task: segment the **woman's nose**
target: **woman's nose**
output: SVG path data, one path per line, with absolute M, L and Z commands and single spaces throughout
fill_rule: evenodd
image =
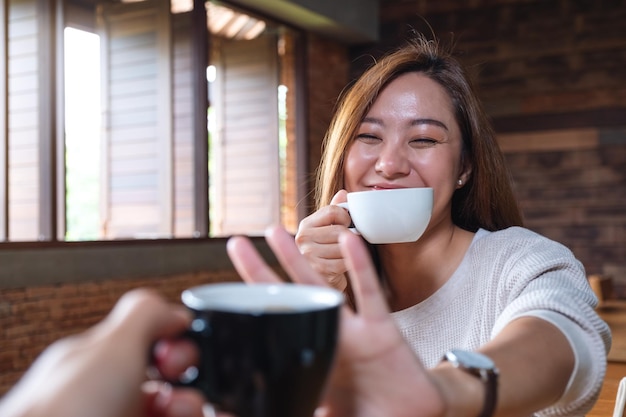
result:
M 410 173 L 410 163 L 404 150 L 397 146 L 384 146 L 378 156 L 375 167 L 376 172 L 380 175 L 390 178 L 405 176 Z

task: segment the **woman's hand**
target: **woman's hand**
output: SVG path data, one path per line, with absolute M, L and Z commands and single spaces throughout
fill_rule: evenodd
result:
M 32 417 L 131 417 L 202 417 L 203 398 L 199 392 L 191 389 L 175 389 L 162 381 L 147 381 L 146 375 L 150 365 L 150 350 L 157 341 L 172 338 L 183 332 L 189 325 L 190 315 L 183 307 L 169 304 L 154 292 L 147 290 L 133 290 L 124 295 L 105 319 L 85 332 L 59 340 L 45 350 L 18 383 L 0 402 L 0 415 L 7 417 L 27 416 Z M 197 352 L 187 343 L 172 343 L 155 353 L 159 372 L 172 378 L 182 373 L 197 358 Z
M 338 355 L 319 415 L 326 417 L 427 416 L 442 416 L 445 408 L 440 390 L 404 340 L 390 315 L 367 251 L 360 238 L 348 231 L 338 235 L 338 246 L 351 274 L 351 281 L 356 301 L 357 313 L 346 307 L 342 308 L 342 317 Z M 328 285 L 299 252 L 291 236 L 282 228 L 276 227 L 267 230 L 266 239 L 282 266 L 294 282 L 317 285 Z M 248 282 L 279 282 L 279 277 L 265 263 L 249 240 L 243 237 L 232 237 L 227 244 L 228 252 L 239 274 Z
M 346 289 L 347 283 L 345 273 L 347 269 L 346 263 L 339 247 L 338 238 L 341 233 L 346 231 L 351 222 L 351 218 L 347 211 L 335 204 L 347 201 L 347 194 L 346 190 L 340 190 L 333 198 L 330 205 L 322 208 L 301 221 L 295 239 L 297 245 L 300 251 L 308 261 L 315 271 L 325 278 L 330 285 L 342 291 Z

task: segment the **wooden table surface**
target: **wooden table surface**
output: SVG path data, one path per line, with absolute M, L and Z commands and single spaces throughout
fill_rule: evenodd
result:
M 611 417 L 615 406 L 615 402 L 619 381 L 626 376 L 626 300 L 607 300 L 598 310 L 598 312 L 611 328 L 613 339 L 611 349 L 608 356 L 609 360 L 606 377 L 598 400 L 595 406 L 586 417 Z
M 612 345 L 608 358 L 613 361 L 626 362 L 626 300 L 607 300 L 597 310 L 599 314 L 607 323 L 611 329 L 613 338 Z
M 598 400 L 592 410 L 587 415 L 587 417 L 611 417 L 613 414 L 619 381 L 624 377 L 626 377 L 626 362 L 609 362 L 603 386 Z

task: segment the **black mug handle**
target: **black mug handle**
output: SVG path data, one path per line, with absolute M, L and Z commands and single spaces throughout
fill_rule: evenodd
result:
M 212 402 L 217 398 L 206 379 L 211 373 L 207 371 L 207 366 L 211 365 L 204 361 L 205 353 L 203 352 L 199 356 L 197 366 L 192 366 L 183 372 L 177 380 L 167 381 L 174 386 L 195 388 L 201 391 L 208 401 Z M 182 339 L 188 340 L 194 343 L 199 351 L 205 351 L 209 348 L 203 341 L 206 337 L 210 336 L 211 330 L 207 320 L 197 315 L 192 321 L 191 326 L 178 337 Z

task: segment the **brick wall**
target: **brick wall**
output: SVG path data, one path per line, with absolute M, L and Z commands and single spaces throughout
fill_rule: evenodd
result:
M 123 293 L 133 288 L 144 287 L 155 288 L 172 302 L 179 302 L 181 290 L 196 285 L 211 282 L 239 280 L 238 276 L 231 270 L 208 274 L 193 274 L 154 279 L 116 280 L 10 289 L 0 289 L 0 395 L 4 394 L 18 379 L 44 348 L 57 339 L 83 330 L 101 320 L 110 310 Z
M 487 0 L 460 1 L 454 0 L 427 1 L 422 0 L 383 0 L 381 8 L 381 43 L 373 48 L 357 48 L 354 57 L 369 53 L 377 54 L 382 50 L 393 47 L 407 37 L 412 30 L 428 33 L 432 30 L 446 43 L 454 42 L 458 56 L 476 71 L 482 97 L 493 116 L 550 113 L 619 107 L 626 106 L 626 28 L 623 23 L 626 16 L 626 5 L 623 1 L 513 0 L 498 2 Z
M 307 46 L 307 61 L 308 81 L 307 86 L 308 102 L 308 157 L 310 188 L 315 184 L 315 170 L 319 164 L 321 156 L 321 145 L 337 103 L 337 98 L 348 82 L 349 64 L 347 47 L 330 40 L 316 36 L 309 36 Z M 309 213 L 314 206 L 312 192 L 308 199 L 307 204 Z
M 613 276 L 615 297 L 626 298 L 626 170 L 626 135 L 619 131 L 616 136 L 609 131 L 590 129 L 582 129 L 565 132 L 553 131 L 524 134 L 527 149 L 532 146 L 532 138 L 539 137 L 543 140 L 536 142 L 541 146 L 550 141 L 557 144 L 563 139 L 575 139 L 571 148 L 564 142 L 558 149 L 524 150 L 509 149 L 505 152 L 515 183 L 516 190 L 528 227 L 567 245 L 584 264 L 589 274 L 601 274 Z M 610 140 L 611 137 L 618 137 L 617 141 Z M 583 141 L 580 136 L 588 138 Z

